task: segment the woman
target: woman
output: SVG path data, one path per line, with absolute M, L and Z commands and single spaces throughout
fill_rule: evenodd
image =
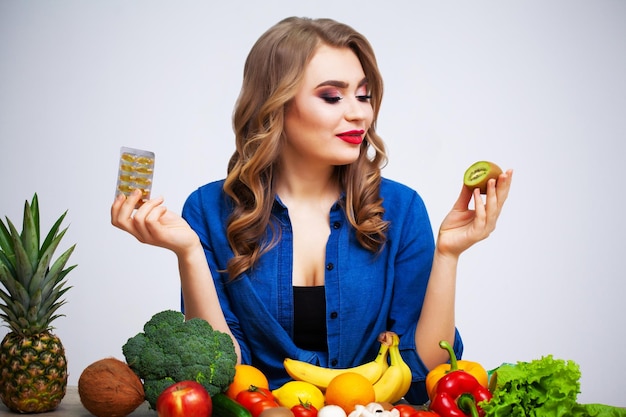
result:
M 234 113 L 236 148 L 224 180 L 210 183 L 192 193 L 185 204 L 182 217 L 165 209 L 162 197 L 151 200 L 134 212 L 140 193 L 116 198 L 112 207 L 112 223 L 143 242 L 168 248 L 177 254 L 186 317 L 201 317 L 233 337 L 240 361 L 260 367 L 275 388 L 289 379 L 281 363 L 287 357 L 331 367 L 350 367 L 373 360 L 379 348 L 378 335 L 387 330 L 399 334 L 402 356 L 412 369 L 414 383 L 406 398 L 418 404 L 427 400 L 423 382 L 429 369 L 447 360 L 447 353 L 438 347 L 439 340 L 451 340 L 458 356 L 462 354 L 462 341 L 455 327 L 454 307 L 457 265 L 460 253 L 492 233 L 510 187 L 512 170 L 491 181 L 484 201 L 477 190 L 463 188 L 457 202 L 440 227 L 436 245 L 427 212 L 419 194 L 403 185 L 381 177 L 381 168 L 386 161 L 385 147 L 375 129 L 382 96 L 382 81 L 371 46 L 365 38 L 350 27 L 329 19 L 287 18 L 268 30 L 254 45 L 245 63 L 242 89 Z M 468 209 L 473 196 L 475 209 Z

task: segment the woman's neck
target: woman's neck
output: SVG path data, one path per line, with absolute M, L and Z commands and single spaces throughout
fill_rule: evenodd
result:
M 291 203 L 299 202 L 305 204 L 320 204 L 326 209 L 333 205 L 339 197 L 341 190 L 334 166 L 323 169 L 316 170 L 296 169 L 294 166 L 292 170 L 283 165 L 278 171 L 275 180 L 275 188 L 282 201 L 289 207 Z

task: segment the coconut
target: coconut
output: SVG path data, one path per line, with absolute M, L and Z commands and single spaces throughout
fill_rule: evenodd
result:
M 106 358 L 97 361 L 85 368 L 78 381 L 78 390 L 81 402 L 88 411 L 98 417 L 123 417 L 128 415 L 144 402 L 145 398 L 144 389 L 140 379 L 125 362 L 112 358 Z

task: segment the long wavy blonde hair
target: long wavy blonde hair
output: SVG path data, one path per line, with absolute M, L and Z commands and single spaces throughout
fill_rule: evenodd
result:
M 336 167 L 336 175 L 345 194 L 344 209 L 361 245 L 375 253 L 385 244 L 388 225 L 382 218 L 384 212 L 379 191 L 382 168 L 387 161 L 383 140 L 376 134 L 375 127 L 383 92 L 383 83 L 372 47 L 366 38 L 349 26 L 330 19 L 315 19 L 291 17 L 279 22 L 262 35 L 253 46 L 245 62 L 242 88 L 233 113 L 233 126 L 236 137 L 236 150 L 230 160 L 223 191 L 233 199 L 234 208 L 227 224 L 227 237 L 235 256 L 228 261 L 227 270 L 231 279 L 252 268 L 263 253 L 270 249 L 279 237 L 279 233 L 272 227 L 271 212 L 275 197 L 273 178 L 284 138 L 283 126 L 285 107 L 296 94 L 306 67 L 319 45 L 350 48 L 358 57 L 368 81 L 373 111 L 373 122 L 365 136 L 359 158 L 349 165 Z

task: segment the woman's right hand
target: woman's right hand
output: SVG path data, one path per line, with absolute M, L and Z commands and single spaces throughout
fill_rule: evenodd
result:
M 199 244 L 199 239 L 197 235 L 180 215 L 170 211 L 164 206 L 162 197 L 152 199 L 143 203 L 139 209 L 134 209 L 141 196 L 141 192 L 137 190 L 127 197 L 123 194 L 117 195 L 111 207 L 111 224 L 129 233 L 143 243 L 170 249 L 178 255 L 182 254 Z

